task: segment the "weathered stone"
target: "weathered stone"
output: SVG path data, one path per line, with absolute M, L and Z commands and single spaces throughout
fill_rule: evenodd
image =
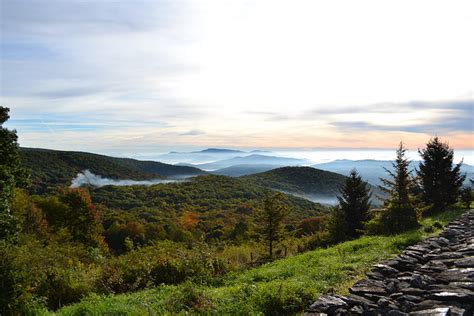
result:
M 472 316 L 472 313 L 463 308 L 452 306 L 450 308 L 450 316 Z
M 458 260 L 453 264 L 457 267 L 464 268 L 474 268 L 474 256 L 469 256 L 471 257 L 463 258 Z
M 452 282 L 448 284 L 449 289 L 450 288 L 462 288 L 467 289 L 473 291 L 474 291 L 474 282 Z
M 409 313 L 409 315 L 418 316 L 449 316 L 450 314 L 450 308 L 448 307 L 442 307 L 438 308 L 435 308 L 426 310 L 422 310 L 414 312 Z
M 323 295 L 315 302 L 309 307 L 308 311 L 329 313 L 329 314 L 333 313 L 338 309 L 342 307 L 343 308 L 349 307 L 347 303 L 340 297 L 337 296 Z
M 336 296 L 323 296 L 309 308 L 308 312 L 318 313 L 323 312 L 333 315 L 390 315 L 395 316 L 408 315 L 452 315 L 456 316 L 473 315 L 474 309 L 474 209 L 462 215 L 458 220 L 447 225 L 441 237 L 433 237 L 408 248 L 396 258 L 374 265 L 366 279 L 358 281 L 349 290 L 350 294 L 346 297 Z
M 464 289 L 455 289 L 457 290 L 448 289 L 448 290 L 441 292 L 431 294 L 427 297 L 430 299 L 442 301 L 447 301 L 464 302 L 468 303 L 470 302 L 474 302 L 474 292 Z
M 348 311 L 352 314 L 358 315 L 362 315 L 364 312 L 364 310 L 362 306 L 358 305 L 359 306 L 354 306 Z
M 422 301 L 422 298 L 418 296 L 410 295 L 404 295 L 400 297 L 398 301 L 410 301 L 416 303 Z
M 353 294 L 365 296 L 363 295 L 367 294 L 385 295 L 387 294 L 387 290 L 382 282 L 374 280 L 362 280 L 357 282 L 354 286 L 349 289 L 349 292 Z
M 410 295 L 418 296 L 422 296 L 427 293 L 426 291 L 418 288 L 414 288 L 410 287 L 409 288 L 405 288 L 400 290 L 402 293 Z
M 474 281 L 474 268 L 452 268 L 454 269 L 449 269 L 440 273 L 437 278 L 445 282 L 470 282 Z
M 378 272 L 386 276 L 392 276 L 400 272 L 396 269 L 388 265 L 382 264 L 375 264 L 373 270 L 374 272 Z

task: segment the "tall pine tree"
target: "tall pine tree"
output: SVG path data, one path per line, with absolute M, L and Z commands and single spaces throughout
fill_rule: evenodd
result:
M 367 182 L 364 181 L 354 168 L 346 180 L 344 187 L 340 191 L 340 195 L 338 198 L 340 209 L 344 216 L 347 222 L 345 234 L 350 238 L 355 238 L 360 236 L 364 228 L 364 224 L 367 220 L 370 203 L 371 194 Z
M 383 185 L 381 189 L 389 194 L 389 198 L 385 203 L 385 209 L 381 212 L 380 222 L 383 232 L 389 234 L 396 233 L 411 229 L 418 226 L 416 211 L 410 197 L 410 188 L 412 181 L 408 168 L 410 163 L 406 157 L 406 149 L 401 141 L 396 153 L 396 159 L 393 164 L 393 171 L 391 170 L 385 169 L 389 175 L 389 179 L 381 179 Z
M 455 203 L 460 194 L 460 190 L 466 177 L 460 173 L 461 163 L 454 165 L 453 163 L 454 153 L 447 143 L 441 142 L 437 136 L 429 141 L 424 149 L 418 150 L 422 159 L 417 172 L 420 181 L 422 192 L 422 198 L 425 204 L 430 206 L 429 211 L 432 213 L 441 211 L 449 205 Z

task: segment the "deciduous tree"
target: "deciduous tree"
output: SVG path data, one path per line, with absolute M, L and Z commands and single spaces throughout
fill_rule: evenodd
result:
M 21 166 L 21 161 L 17 139 L 16 130 L 11 131 L 2 126 L 9 118 L 9 108 L 0 106 L 0 239 L 9 239 L 15 236 L 19 230 L 18 220 L 12 216 L 11 209 L 11 205 L 14 194 L 15 187 L 25 187 L 27 183 L 27 173 Z

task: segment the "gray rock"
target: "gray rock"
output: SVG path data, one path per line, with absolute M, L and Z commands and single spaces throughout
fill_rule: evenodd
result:
M 464 289 L 448 289 L 445 291 L 431 294 L 427 297 L 430 299 L 441 301 L 447 301 L 464 302 L 468 303 L 470 302 L 474 302 L 474 292 Z
M 329 314 L 333 313 L 338 309 L 342 307 L 343 308 L 348 308 L 349 306 L 341 297 L 337 296 L 323 295 L 315 302 L 309 307 L 308 311 L 311 312 L 320 312 L 329 313 Z
M 424 310 L 417 311 L 409 313 L 409 315 L 418 316 L 449 316 L 450 314 L 450 308 L 448 307 L 439 307 L 441 308 L 436 308 Z

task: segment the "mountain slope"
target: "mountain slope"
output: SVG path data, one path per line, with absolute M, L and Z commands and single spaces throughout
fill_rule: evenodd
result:
M 31 170 L 34 192 L 44 192 L 48 186 L 69 185 L 77 173 L 87 169 L 95 174 L 114 179 L 127 179 L 140 180 L 153 179 L 167 177 L 177 177 L 204 174 L 206 173 L 199 169 L 191 167 L 177 166 L 151 161 L 142 161 L 126 158 L 118 158 L 95 154 L 82 152 L 60 151 L 43 149 L 21 148 L 22 164 L 27 168 Z
M 272 156 L 256 154 L 252 154 L 252 155 L 240 157 L 241 156 L 209 163 L 194 165 L 201 169 L 210 171 L 219 169 L 226 168 L 237 165 L 262 164 L 271 165 L 276 166 L 301 165 L 305 163 L 306 161 L 302 159 L 291 158 Z

